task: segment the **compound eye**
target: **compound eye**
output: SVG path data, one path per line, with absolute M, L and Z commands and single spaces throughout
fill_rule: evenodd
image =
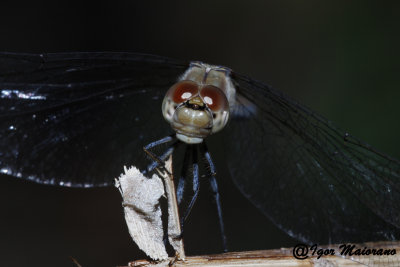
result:
M 167 95 L 174 103 L 179 104 L 186 101 L 194 96 L 198 94 L 198 90 L 199 90 L 198 86 L 195 82 L 189 81 L 182 81 L 175 84 L 171 87 L 167 93 Z
M 229 108 L 229 104 L 225 94 L 218 88 L 214 86 L 208 85 L 201 89 L 200 95 L 206 104 L 212 111 L 217 112 L 215 111 L 228 110 Z

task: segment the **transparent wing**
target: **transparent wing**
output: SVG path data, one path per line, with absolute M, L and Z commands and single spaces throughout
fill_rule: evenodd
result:
M 227 130 L 231 144 L 227 154 L 232 177 L 242 193 L 279 227 L 291 236 L 310 244 L 316 243 L 321 244 L 398 239 L 400 231 L 400 162 L 380 153 L 349 135 L 339 130 L 328 121 L 266 85 L 238 74 L 232 74 L 239 94 L 236 114 L 241 114 L 231 121 Z
M 40 55 L 1 53 L 0 61 L 0 172 L 42 183 L 81 187 L 109 185 L 113 183 L 113 178 L 119 175 L 124 165 L 132 164 L 139 155 L 144 145 L 169 133 L 170 127 L 162 119 L 161 105 L 164 94 L 186 67 L 183 63 L 166 58 L 147 55 L 124 53 L 73 53 Z

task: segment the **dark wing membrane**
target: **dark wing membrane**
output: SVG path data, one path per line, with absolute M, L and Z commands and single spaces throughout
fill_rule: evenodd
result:
M 400 165 L 399 161 L 377 152 L 370 147 L 338 129 L 328 121 L 266 85 L 237 74 L 232 75 L 240 96 L 237 100 L 241 116 L 231 121 L 228 132 L 234 146 L 229 146 L 228 156 L 233 178 L 236 184 L 245 196 L 249 199 L 268 217 L 278 226 L 290 235 L 309 244 L 323 244 L 345 242 L 359 242 L 379 240 L 393 240 L 399 238 L 400 218 Z M 255 104 L 249 109 L 248 101 Z
M 179 62 L 166 58 L 148 55 L 125 53 L 73 53 L 40 55 L 0 53 L 0 172 L 42 183 L 69 186 L 97 186 L 110 185 L 123 169 L 123 165 L 131 165 L 142 156 L 142 146 L 170 133 L 170 126 L 162 119 L 161 104 L 165 93 L 187 66 Z

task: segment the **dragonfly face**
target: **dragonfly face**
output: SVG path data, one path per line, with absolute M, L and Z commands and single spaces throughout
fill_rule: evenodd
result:
M 162 108 L 163 116 L 171 125 L 177 134 L 177 138 L 184 142 L 191 144 L 201 143 L 204 138 L 223 129 L 227 123 L 229 118 L 229 103 L 233 102 L 235 95 L 235 90 L 229 76 L 230 70 L 224 67 L 219 67 L 197 62 L 193 62 L 177 83 L 172 86 L 168 91 L 163 101 Z

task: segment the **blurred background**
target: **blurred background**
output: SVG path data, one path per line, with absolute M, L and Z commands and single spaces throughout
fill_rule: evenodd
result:
M 20 52 L 111 51 L 143 52 L 187 60 L 197 60 L 227 66 L 236 71 L 266 82 L 333 121 L 341 128 L 380 150 L 400 158 L 399 122 L 400 108 L 400 67 L 399 3 L 363 1 L 204 1 L 97 1 L 93 2 L 73 1 L 54 1 L 50 3 L 40 1 L 0 3 L 0 51 Z M 131 240 L 124 219 L 119 192 L 115 188 L 85 189 L 61 188 L 39 185 L 0 175 L 0 266 L 73 266 L 69 257 L 74 257 L 83 266 L 114 266 L 145 257 Z M 221 179 L 220 188 L 222 195 L 228 237 L 231 250 L 267 249 L 293 246 L 296 242 L 274 226 L 233 187 L 232 182 Z M 202 193 L 186 226 L 185 244 L 189 255 L 222 252 L 215 209 L 209 193 Z

